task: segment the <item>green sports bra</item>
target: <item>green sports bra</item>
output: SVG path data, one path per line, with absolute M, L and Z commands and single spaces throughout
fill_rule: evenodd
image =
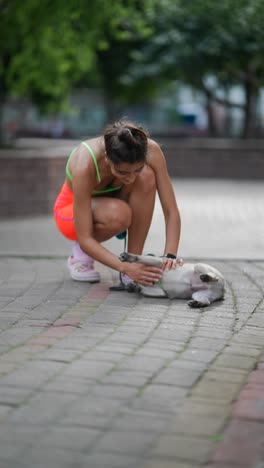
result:
M 97 177 L 98 183 L 102 182 L 101 181 L 101 177 L 98 166 L 96 157 L 93 151 L 90 146 L 86 142 L 82 142 L 82 143 L 88 150 L 92 157 L 95 166 Z M 98 195 L 119 190 L 123 187 L 121 186 L 123 185 L 115 187 L 111 186 L 107 186 L 107 187 L 101 190 L 93 190 L 92 194 L 94 195 Z M 73 177 L 70 171 L 69 166 L 70 161 L 77 148 L 74 148 L 69 157 L 66 166 L 66 174 L 70 181 L 72 181 Z

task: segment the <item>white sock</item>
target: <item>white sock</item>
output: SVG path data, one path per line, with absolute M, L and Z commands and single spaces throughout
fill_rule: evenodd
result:
M 76 240 L 73 245 L 72 252 L 73 257 L 76 259 L 88 260 L 91 261 L 91 257 L 86 254 L 81 248 L 78 242 Z

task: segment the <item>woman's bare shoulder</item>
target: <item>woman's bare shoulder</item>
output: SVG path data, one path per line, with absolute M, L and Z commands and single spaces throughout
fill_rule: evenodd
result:
M 158 142 L 151 138 L 148 138 L 148 146 L 149 150 L 155 150 L 160 149 L 160 144 L 159 146 Z
M 165 160 L 164 155 L 160 146 L 156 141 L 152 139 L 148 139 L 148 152 L 147 157 L 148 163 L 152 166 L 160 165 L 161 163 L 163 164 Z
M 94 166 L 93 158 L 91 158 L 91 150 L 97 161 L 101 158 L 102 152 L 102 148 L 101 141 L 100 137 L 96 138 L 93 138 L 82 141 L 78 146 L 75 153 L 72 163 L 73 169 L 79 172 L 85 171 L 89 170 L 90 166 Z
M 104 147 L 103 137 L 101 136 L 97 136 L 95 137 L 90 138 L 83 140 L 83 141 L 80 145 L 85 147 L 85 144 L 89 145 L 93 151 L 97 152 L 98 151 L 100 153 Z M 84 144 L 84 145 L 82 144 L 83 142 Z

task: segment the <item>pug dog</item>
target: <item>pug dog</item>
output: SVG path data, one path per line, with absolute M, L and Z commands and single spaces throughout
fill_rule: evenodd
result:
M 145 297 L 166 297 L 170 299 L 191 299 L 187 304 L 193 308 L 200 308 L 209 306 L 213 302 L 223 298 L 225 287 L 225 280 L 222 274 L 215 268 L 210 265 L 203 263 L 186 263 L 182 266 L 178 266 L 175 270 L 164 271 L 160 282 L 152 286 L 140 286 L 133 283 L 126 289 L 133 291 L 139 290 Z M 121 261 L 128 262 L 138 262 L 157 267 L 161 267 L 162 263 L 162 257 L 147 255 L 137 255 L 125 252 L 119 257 Z

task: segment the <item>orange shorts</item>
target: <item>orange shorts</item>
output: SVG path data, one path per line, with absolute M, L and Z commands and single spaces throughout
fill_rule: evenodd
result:
M 68 187 L 66 183 L 64 183 L 60 192 L 55 202 L 54 207 L 54 216 L 56 224 L 60 232 L 68 239 L 73 240 L 77 240 L 77 236 L 76 231 L 74 226 L 73 209 L 73 193 Z

